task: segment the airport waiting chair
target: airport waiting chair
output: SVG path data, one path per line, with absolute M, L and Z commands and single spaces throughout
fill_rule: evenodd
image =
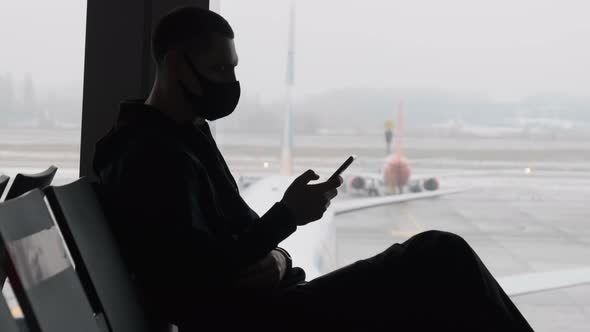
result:
M 15 198 L 35 188 L 42 189 L 45 187 L 50 185 L 56 173 L 57 169 L 55 166 L 51 166 L 46 170 L 36 174 L 22 174 L 20 173 L 16 175 L 12 184 L 9 189 L 4 200 L 7 200 Z M 5 273 L 0 265 L 0 288 L 3 287 L 6 279 Z M 2 195 L 2 190 L 0 190 L 0 198 Z M 5 183 L 8 184 L 8 178 Z
M 0 175 L 0 198 L 1 198 L 8 184 L 10 178 L 9 177 L 4 175 Z
M 8 276 L 25 317 L 26 323 L 31 332 L 78 332 L 82 331 L 99 332 L 100 330 L 80 281 L 70 262 L 58 230 L 53 221 L 41 190 L 35 189 L 23 195 L 0 204 L 0 249 L 5 250 Z
M 50 185 L 54 178 L 57 171 L 57 167 L 53 166 L 49 166 L 49 168 L 40 173 L 34 174 L 22 174 L 20 173 L 15 176 L 9 189 L 4 200 L 12 199 L 21 195 L 31 190 L 36 189 L 42 189 Z
M 97 184 L 92 184 L 84 177 L 64 186 L 48 187 L 45 191 L 47 198 L 71 255 L 78 273 L 96 310 L 104 312 L 106 321 L 112 332 L 127 332 L 164 331 L 168 330 L 170 326 L 158 326 L 150 323 L 140 303 L 138 296 L 102 209 L 97 190 L 104 189 Z
M 1 294 L 0 295 L 0 331 L 5 332 L 19 332 L 19 328 L 15 320 L 10 312 L 8 307 Z
M 57 171 L 57 167 L 51 165 L 48 169 L 40 173 L 34 174 L 17 174 L 11 186 L 8 190 L 7 194 L 5 198 L 6 201 L 17 197 L 33 189 L 42 189 L 50 185 Z

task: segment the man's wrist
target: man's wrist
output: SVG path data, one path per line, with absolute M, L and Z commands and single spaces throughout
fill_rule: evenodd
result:
M 286 271 L 289 271 L 292 267 L 292 259 L 290 255 L 285 249 L 278 247 L 274 249 L 283 255 L 282 256 L 285 258 L 286 266 Z
M 298 226 L 295 214 L 289 206 L 282 201 L 279 201 L 275 204 L 279 206 L 280 206 L 283 211 L 284 211 L 286 216 L 288 219 L 289 223 L 295 226 Z
M 287 273 L 288 269 L 288 265 L 287 260 L 283 254 L 278 250 L 274 249 L 271 253 L 277 265 L 276 265 L 278 269 L 279 273 L 279 279 L 282 280 L 285 276 Z

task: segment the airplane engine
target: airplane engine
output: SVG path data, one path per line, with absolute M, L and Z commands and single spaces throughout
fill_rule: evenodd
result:
M 409 188 L 410 192 L 415 193 L 421 192 L 423 191 L 423 187 L 420 181 L 414 181 L 409 184 Z
M 423 184 L 424 189 L 428 191 L 435 191 L 439 189 L 440 185 L 438 179 L 434 178 L 430 178 L 426 180 L 425 180 Z
M 366 189 L 367 185 L 366 181 L 363 177 L 357 176 L 355 177 L 353 177 L 350 181 L 350 186 L 352 189 L 361 190 Z

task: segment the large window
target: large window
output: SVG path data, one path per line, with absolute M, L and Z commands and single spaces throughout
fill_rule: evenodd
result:
M 389 126 L 393 132 L 392 154 L 396 152 L 395 142 L 403 136 L 400 149 L 408 161 L 414 179 L 438 177 L 441 188 L 467 188 L 464 193 L 435 200 L 420 201 L 337 217 L 338 266 L 382 251 L 388 245 L 430 228 L 456 232 L 467 239 L 497 277 L 544 271 L 556 271 L 590 265 L 590 114 L 590 21 L 586 18 L 590 8 L 588 1 L 564 0 L 435 1 L 379 1 L 299 0 L 295 1 L 294 84 L 292 89 L 294 116 L 296 173 L 311 167 L 327 176 L 352 152 L 361 157 L 348 174 L 374 174 L 378 179 L 389 155 L 384 133 Z M 221 0 L 218 8 L 235 29 L 243 96 L 238 109 L 232 117 L 218 121 L 218 140 L 236 174 L 272 174 L 279 170 L 281 128 L 286 99 L 290 1 L 264 0 Z M 590 325 L 590 286 L 583 286 L 514 298 L 517 304 L 537 331 L 583 331 Z M 367 194 L 382 194 L 349 190 L 341 199 Z
M 78 177 L 80 140 L 86 8 L 86 1 L 71 0 L 40 1 L 36 0 L 20 0 L 16 1 L 2 1 L 0 8 L 0 41 L 2 48 L 0 55 L 0 174 L 14 175 L 18 173 L 37 173 L 54 164 L 58 169 L 53 184 L 61 184 L 69 182 Z M 10 285 L 6 282 L 3 292 L 15 317 L 22 317 Z
M 20 0 L 2 2 L 0 13 L 0 41 L 3 47 L 0 56 L 0 173 L 13 175 L 19 172 L 35 173 L 44 169 L 53 164 L 59 168 L 54 183 L 63 183 L 77 177 L 78 173 L 82 95 L 86 2 L 77 0 L 60 0 L 52 1 Z

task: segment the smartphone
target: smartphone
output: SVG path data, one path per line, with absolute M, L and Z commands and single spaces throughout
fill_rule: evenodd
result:
M 331 179 L 341 175 L 352 163 L 355 160 L 356 156 L 352 155 L 335 171 L 329 179 Z

